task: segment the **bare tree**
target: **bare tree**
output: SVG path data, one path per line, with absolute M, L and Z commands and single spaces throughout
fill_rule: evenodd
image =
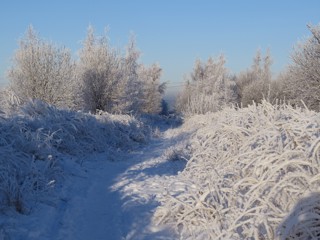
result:
M 73 99 L 74 73 L 75 65 L 71 57 L 70 51 L 64 47 L 56 47 L 51 43 L 41 39 L 30 25 L 25 35 L 20 41 L 19 48 L 16 52 L 13 58 L 13 65 L 9 71 L 8 76 L 11 88 L 15 93 L 20 98 L 24 101 L 30 98 L 33 99 L 39 99 L 48 103 L 53 104 L 59 107 L 73 107 L 74 103 Z

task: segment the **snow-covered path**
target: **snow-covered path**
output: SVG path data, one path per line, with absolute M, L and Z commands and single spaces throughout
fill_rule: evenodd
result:
M 133 151 L 123 151 L 115 152 L 107 151 L 103 153 L 91 154 L 82 159 L 78 157 L 62 156 L 59 161 L 63 167 L 63 181 L 56 183 L 56 190 L 53 195 L 48 195 L 46 199 L 40 199 L 32 208 L 31 214 L 23 215 L 11 210 L 5 212 L 0 220 L 0 240 L 7 240 L 11 239 L 20 240 L 133 240 L 163 239 L 161 240 L 177 239 L 175 233 L 166 226 L 157 226 L 153 219 L 153 214 L 159 205 L 159 200 L 165 191 L 166 186 L 175 179 L 177 173 L 185 167 L 185 161 L 170 161 L 168 155 L 168 149 L 182 139 L 172 134 L 174 130 L 160 131 L 158 137 L 151 138 L 149 142 L 137 148 Z
M 89 156 L 78 169 L 73 169 L 74 164 L 70 166 L 71 170 L 65 181 L 58 197 L 51 205 L 41 204 L 28 216 L 12 216 L 6 224 L 6 231 L 0 233 L 0 240 L 9 235 L 12 239 L 30 239 L 84 240 L 157 239 L 176 239 L 174 233 L 169 229 L 152 224 L 152 215 L 155 209 L 159 204 L 156 200 L 156 196 L 163 191 L 165 183 L 184 167 L 183 161 L 168 161 L 162 154 L 175 142 L 171 137 L 161 137 L 153 139 L 147 144 L 132 152 L 126 153 L 120 152 L 115 161 L 108 160 L 107 152 Z
M 65 207 L 65 212 L 61 221 L 61 227 L 57 232 L 56 239 L 75 239 L 79 240 L 94 239 L 98 240 L 109 239 L 173 239 L 173 233 L 166 229 L 156 227 L 151 224 L 152 213 L 157 204 L 154 198 L 161 189 L 161 185 L 168 176 L 165 173 L 171 174 L 178 170 L 179 166 L 175 163 L 164 163 L 161 157 L 162 153 L 170 144 L 170 140 L 162 138 L 153 140 L 153 141 L 136 152 L 124 155 L 121 160 L 115 162 L 105 161 L 103 154 L 96 156 L 90 161 L 86 161 L 84 166 L 87 171 L 86 177 L 78 177 L 70 192 L 72 195 Z
M 110 187 L 120 171 L 125 171 L 126 164 L 120 163 L 104 162 L 98 163 L 100 159 L 93 162 L 86 163 L 87 177 L 76 179 L 76 183 L 73 184 L 74 189 L 71 189 L 72 195 L 67 204 L 66 210 L 63 217 L 61 220 L 61 228 L 58 230 L 57 239 L 76 239 L 80 240 L 91 239 L 121 239 L 122 234 L 121 229 L 121 203 L 119 200 L 119 194 L 111 190 Z M 101 154 L 100 158 L 104 156 Z

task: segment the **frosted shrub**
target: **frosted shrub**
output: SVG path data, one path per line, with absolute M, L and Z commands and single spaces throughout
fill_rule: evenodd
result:
M 127 115 L 113 115 L 102 112 L 96 115 L 59 109 L 40 101 L 36 100 L 28 103 L 21 107 L 20 112 L 20 116 L 24 119 L 28 129 L 30 129 L 31 133 L 38 136 L 34 138 L 39 140 L 39 144 L 47 144 L 48 147 L 52 147 L 60 152 L 72 154 L 87 154 L 94 151 L 104 151 L 109 148 L 129 148 L 137 143 L 143 143 L 148 132 L 139 121 Z
M 191 116 L 197 114 L 204 114 L 208 112 L 214 112 L 218 111 L 220 107 L 216 101 L 216 97 L 213 95 L 207 95 L 199 93 L 198 95 L 195 95 L 188 99 L 187 104 L 180 110 L 182 110 L 185 116 Z
M 319 231 L 318 222 L 318 210 L 316 198 L 298 204 L 307 194 L 319 194 L 320 164 L 320 121 L 317 113 L 304 109 L 297 109 L 284 105 L 273 106 L 264 100 L 261 105 L 235 110 L 229 108 L 217 113 L 198 116 L 187 121 L 185 125 L 196 126 L 198 130 L 191 136 L 190 143 L 192 153 L 184 171 L 176 177 L 166 189 L 161 199 L 162 206 L 157 209 L 154 218 L 156 222 L 170 224 L 180 233 L 182 239 L 273 239 L 285 236 L 293 236 L 297 239 L 306 239 L 317 235 Z M 304 220 L 296 229 L 287 217 L 292 210 L 294 215 L 301 214 Z M 304 205 L 303 209 L 295 206 Z
M 121 91 L 120 87 L 121 69 L 121 58 L 117 50 L 110 46 L 107 35 L 99 37 L 95 36 L 93 27 L 89 26 L 86 38 L 83 42 L 83 46 L 79 53 L 79 60 L 77 64 L 77 72 L 79 84 L 79 92 L 81 107 L 89 111 L 94 112 L 98 109 L 99 110 L 113 112 Z
M 165 83 L 160 84 L 161 70 L 160 65 L 154 64 L 149 67 L 147 67 L 139 61 L 141 52 L 137 49 L 135 39 L 131 38 L 126 49 L 126 53 L 122 55 L 121 51 L 111 46 L 107 35 L 100 36 L 96 36 L 92 27 L 90 25 L 86 38 L 83 42 L 83 46 L 79 54 L 79 60 L 77 64 L 77 72 L 79 83 L 79 98 L 80 103 L 79 108 L 94 112 L 98 110 L 106 111 L 112 113 L 159 113 L 161 110 L 161 100 L 165 87 Z
M 272 61 L 269 50 L 267 51 L 266 56 L 262 58 L 260 50 L 258 50 L 253 60 L 253 63 L 250 69 L 249 69 L 244 72 L 242 72 L 238 75 L 236 80 L 238 93 L 239 101 L 243 106 L 247 106 L 253 103 L 253 102 L 257 103 L 261 103 L 262 99 L 268 99 L 269 101 L 273 101 L 272 97 L 275 95 L 277 90 L 273 81 L 272 81 L 271 67 Z
M 0 209 L 5 209 L 12 206 L 16 211 L 23 213 L 28 213 L 37 202 L 47 202 L 46 198 L 53 197 L 55 183 L 62 183 L 65 172 L 63 164 L 61 161 L 62 157 L 67 158 L 71 155 L 84 156 L 93 152 L 115 152 L 119 149 L 129 150 L 146 141 L 150 133 L 148 128 L 145 128 L 143 124 L 134 118 L 127 115 L 123 115 L 117 116 L 101 112 L 100 115 L 95 115 L 59 109 L 55 107 L 38 100 L 33 100 L 17 108 L 15 113 L 7 110 L 0 111 Z
M 74 75 L 75 64 L 71 57 L 71 53 L 66 47 L 58 47 L 51 43 L 41 39 L 30 25 L 25 35 L 19 42 L 19 48 L 15 53 L 13 57 L 13 65 L 8 73 L 8 78 L 10 81 L 10 86 L 17 96 L 24 101 L 28 101 L 29 98 L 35 99 L 39 99 L 48 103 L 61 107 L 74 107 L 74 94 L 73 90 L 75 86 Z
M 222 54 L 218 59 L 209 58 L 206 62 L 202 62 L 198 59 L 195 63 L 193 71 L 190 75 L 190 79 L 186 83 L 182 91 L 177 98 L 176 109 L 181 113 L 187 116 L 191 116 L 197 114 L 203 114 L 209 112 L 215 112 L 222 109 L 225 106 L 231 103 L 235 103 L 237 97 L 234 79 L 230 75 L 225 66 L 225 59 Z
M 11 89 L 7 88 L 3 88 L 5 89 L 0 90 L 0 102 L 1 110 L 7 114 L 9 114 L 15 112 L 17 109 L 22 103 L 21 104 L 21 100 Z
M 20 119 L 16 118 L 8 118 L 2 117 L 0 121 L 0 151 L 1 155 L 0 162 L 0 209 L 4 209 L 8 207 L 14 207 L 15 210 L 21 213 L 28 213 L 33 206 L 33 202 L 43 201 L 51 190 L 50 182 L 55 181 L 59 179 L 61 170 L 56 162 L 56 158 L 49 154 L 49 150 L 45 144 L 45 138 L 41 143 L 37 132 L 32 133 Z
M 158 64 L 154 64 L 149 67 L 147 67 L 143 65 L 140 66 L 138 73 L 143 83 L 143 90 L 142 95 L 143 101 L 141 109 L 141 112 L 146 113 L 153 114 L 157 114 L 161 112 L 162 104 L 163 103 L 162 99 L 162 95 L 163 95 L 166 87 L 166 83 L 160 83 L 160 79 L 162 71 L 162 70 Z
M 146 142 L 151 133 L 151 129 L 150 129 L 141 122 L 132 116 L 126 115 L 115 115 L 104 112 L 102 114 L 96 117 L 99 122 L 105 125 L 110 123 L 109 129 L 110 133 L 108 135 L 112 135 L 115 139 L 108 137 L 108 145 L 113 145 L 114 143 L 116 147 L 119 147 L 129 149 L 139 144 Z
M 292 62 L 289 66 L 288 71 L 287 71 L 283 80 L 284 90 L 284 94 L 286 97 L 292 104 L 301 105 L 301 99 L 305 103 L 308 108 L 316 111 L 320 111 L 320 103 L 319 99 L 320 89 L 320 71 L 319 73 L 320 65 L 320 59 L 319 55 L 320 49 L 320 26 L 319 24 L 315 26 L 308 26 L 311 33 L 311 36 L 307 38 L 304 42 L 297 44 L 292 55 Z
M 170 161 L 188 161 L 192 152 L 191 147 L 186 140 L 178 140 L 177 143 L 170 147 L 166 149 L 163 156 L 164 156 L 164 158 Z

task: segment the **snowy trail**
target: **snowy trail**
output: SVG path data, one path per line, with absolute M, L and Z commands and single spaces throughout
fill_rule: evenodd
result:
M 183 166 L 176 163 L 169 162 L 161 158 L 164 151 L 172 144 L 171 139 L 166 139 L 162 137 L 153 140 L 148 144 L 140 148 L 139 151 L 123 155 L 121 160 L 112 162 L 107 160 L 104 154 L 96 155 L 84 162 L 83 168 L 86 170 L 81 176 L 75 176 L 70 178 L 66 188 L 64 186 L 64 195 L 59 206 L 43 214 L 49 214 L 40 225 L 39 230 L 39 224 L 33 229 L 28 230 L 28 239 L 55 239 L 86 240 L 93 239 L 97 240 L 140 239 L 174 239 L 174 234 L 169 229 L 153 226 L 151 222 L 152 213 L 158 204 L 155 200 L 155 196 L 161 191 L 163 183 L 179 170 L 181 170 Z
M 166 227 L 153 225 L 152 216 L 157 206 L 159 206 L 158 197 L 163 194 L 164 189 L 168 182 L 173 180 L 177 173 L 183 169 L 186 164 L 182 161 L 169 161 L 165 156 L 166 150 L 179 140 L 172 137 L 164 132 L 161 136 L 153 139 L 148 143 L 132 152 L 120 152 L 110 156 L 108 152 L 87 156 L 81 165 L 75 163 L 75 159 L 65 159 L 63 164 L 66 169 L 67 175 L 55 198 L 50 202 L 40 203 L 35 207 L 30 215 L 21 215 L 14 212 L 8 214 L 7 218 L 0 223 L 0 239 L 33 240 L 39 239 L 46 240 L 149 240 L 153 239 L 166 240 L 177 239 L 174 232 Z M 112 156 L 115 161 L 111 161 Z
M 57 239 L 76 239 L 80 240 L 91 239 L 121 239 L 121 212 L 115 210 L 121 209 L 121 203 L 118 194 L 110 190 L 110 187 L 114 178 L 116 178 L 118 171 L 125 170 L 125 164 L 109 163 L 102 163 L 98 164 L 95 162 L 95 166 L 88 167 L 88 176 L 84 179 L 79 179 L 75 186 L 86 186 L 88 188 L 81 191 L 81 187 L 79 190 L 75 189 L 73 198 L 69 202 L 66 211 L 61 223 L 62 227 L 59 231 Z M 91 162 L 86 165 L 93 165 Z

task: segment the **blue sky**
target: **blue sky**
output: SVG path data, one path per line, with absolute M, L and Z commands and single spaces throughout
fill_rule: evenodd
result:
M 131 32 L 135 32 L 138 47 L 143 53 L 141 60 L 147 64 L 158 62 L 163 69 L 162 81 L 170 81 L 172 85 L 177 85 L 183 81 L 183 77 L 191 71 L 196 57 L 205 60 L 210 56 L 216 56 L 222 53 L 226 56 L 227 66 L 233 74 L 250 67 L 254 55 L 259 48 L 264 52 L 269 48 L 274 61 L 273 72 L 278 73 L 289 63 L 291 50 L 295 44 L 309 35 L 306 24 L 310 23 L 314 25 L 320 23 L 320 0 L 270 0 L 266 1 L 240 0 L 209 1 L 201 0 L 148 0 L 112 0 L 108 1 L 86 0 L 37 0 L 3 0 L 0 4 L 0 84 L 7 83 L 5 72 L 11 64 L 11 58 L 18 46 L 18 41 L 24 34 L 28 26 L 32 24 L 41 37 L 67 47 L 75 53 L 81 48 L 81 42 L 85 37 L 87 28 L 89 24 L 93 25 L 97 34 L 102 34 L 105 27 L 109 26 L 109 37 L 113 46 L 124 47 Z

